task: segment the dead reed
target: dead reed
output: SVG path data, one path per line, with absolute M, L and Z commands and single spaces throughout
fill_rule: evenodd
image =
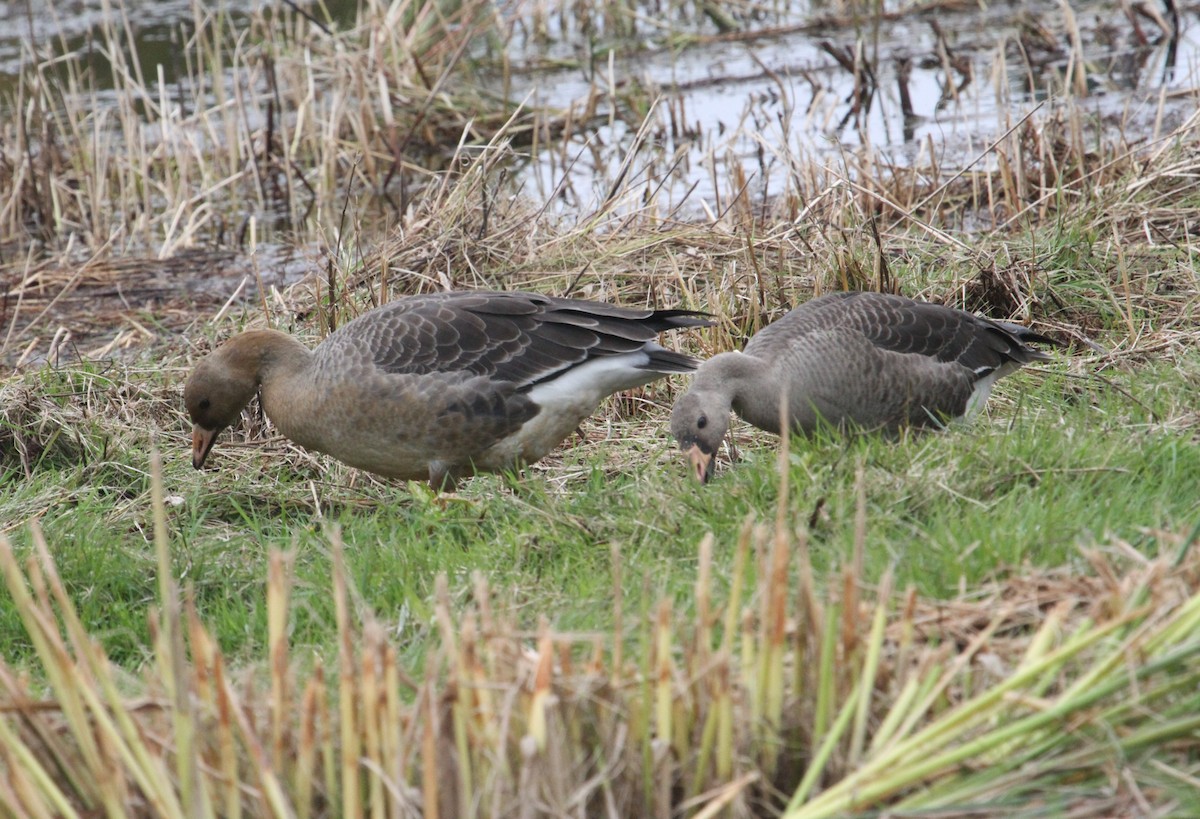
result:
M 65 39 L 44 51 L 31 45 L 6 110 L 0 159 L 0 237 L 40 243 L 54 251 L 85 248 L 106 255 L 134 249 L 165 259 L 199 241 L 254 246 L 264 229 L 296 232 L 315 211 L 318 225 L 335 226 L 337 214 L 327 212 L 342 194 L 356 186 L 380 196 L 404 195 L 393 183 L 409 176 L 406 157 L 489 133 L 510 122 L 514 106 L 459 79 L 470 71 L 463 59 L 469 45 L 488 35 L 496 10 L 479 0 L 437 2 L 365 0 L 354 28 L 342 31 L 289 3 L 264 4 L 245 19 L 197 4 L 192 19 L 175 32 L 181 74 L 171 82 L 159 64 L 157 77 L 145 75 L 126 4 L 107 5 L 96 49 L 112 87 L 98 80 L 88 51 L 72 51 Z
M 1172 123 L 1165 92 L 1148 128 L 1095 115 L 1081 104 L 1087 74 L 1078 23 L 1067 8 L 1048 36 L 1072 44 L 1064 78 L 1043 90 L 1059 97 L 1041 110 L 1016 116 L 998 80 L 999 137 L 950 167 L 943 147 L 929 142 L 911 161 L 891 162 L 869 146 L 811 155 L 758 127 L 766 112 L 745 111 L 732 136 L 718 143 L 690 137 L 682 87 L 658 89 L 639 82 L 619 83 L 596 65 L 584 70 L 592 80 L 587 95 L 561 111 L 525 107 L 508 99 L 514 69 L 505 47 L 605 32 L 633 38 L 648 22 L 618 3 L 539 4 L 507 16 L 480 0 L 366 1 L 349 31 L 289 3 L 267 4 L 244 19 L 198 9 L 177 33 L 181 70 L 177 79 L 145 75 L 125 5 L 114 4 L 95 44 L 112 88 L 99 84 L 87 55 L 60 43 L 48 51 L 30 46 L 0 129 L 0 248 L 31 248 L 26 264 L 57 254 L 73 265 L 131 251 L 163 260 L 197 244 L 254 249 L 265 235 L 287 235 L 294 243 L 337 247 L 346 240 L 346 211 L 382 210 L 386 229 L 407 217 L 409 205 L 476 160 L 487 167 L 489 200 L 502 202 L 512 191 L 510 172 L 522 159 L 549 164 L 556 180 L 543 207 L 560 198 L 582 208 L 575 229 L 623 229 L 640 217 L 666 227 L 704 217 L 711 227 L 760 237 L 764 226 L 788 221 L 803 234 L 814 228 L 851 235 L 849 262 L 869 219 L 876 219 L 883 243 L 896 228 L 945 242 L 960 227 L 1007 230 L 1043 222 L 1083 202 L 1103 203 L 1095 218 L 1107 222 L 1113 198 L 1124 229 L 1149 229 L 1171 242 L 1180 237 L 1166 205 L 1191 180 L 1195 157 L 1176 149 L 1195 142 L 1196 119 Z M 882 93 L 883 57 L 863 45 L 860 14 L 875 26 L 907 13 L 849 3 L 810 25 L 839 31 L 839 41 L 824 44 L 832 65 L 854 79 L 849 108 L 815 83 L 810 109 L 853 116 Z M 637 135 L 616 163 L 602 164 L 589 182 L 604 192 L 595 202 L 571 190 L 597 126 L 620 121 Z M 930 56 L 944 63 L 947 93 L 978 70 L 939 34 Z M 706 196 L 672 200 L 672 178 L 701 176 L 700 166 L 711 173 Z M 774 3 L 746 3 L 721 10 L 738 20 L 772 19 L 785 11 Z M 762 27 L 736 33 L 739 41 L 777 36 L 782 29 Z M 758 147 L 753 158 L 725 154 L 733 140 Z M 779 85 L 788 110 L 803 110 L 804 101 Z M 1000 47 L 992 73 L 1003 77 L 1007 51 Z M 1133 214 L 1119 207 L 1134 198 L 1151 209 Z M 537 67 L 528 54 L 522 72 Z M 780 79 L 763 65 L 763 79 Z M 1036 50 L 1022 39 L 1022 54 Z
M 1176 553 L 1150 560 L 1134 552 L 1085 552 L 1093 570 L 1086 577 L 1057 571 L 1010 579 L 954 601 L 926 603 L 912 590 L 897 595 L 886 575 L 876 589 L 864 587 L 854 560 L 825 580 L 813 576 L 804 536 L 782 513 L 773 526 L 744 523 L 728 583 L 713 582 L 711 536 L 700 543 L 694 614 L 681 618 L 666 599 L 640 620 L 622 609 L 619 551 L 613 554 L 616 589 L 613 633 L 519 632 L 493 608 L 487 580 L 478 576 L 470 603 L 455 610 L 442 583 L 434 611 L 438 634 L 421 669 L 405 668 L 371 610 L 353 606 L 337 530 L 329 531 L 339 639 L 337 657 L 295 656 L 287 635 L 291 584 L 287 554 L 272 555 L 267 586 L 269 649 L 258 668 L 235 673 L 172 575 L 168 529 L 156 459 L 152 494 L 160 592 L 152 611 L 153 657 L 135 678 L 114 667 L 76 614 L 41 531 L 33 524 L 34 553 L 22 564 L 0 536 L 0 566 L 39 657 L 38 682 L 0 662 L 0 805 L 13 816 L 530 816 L 831 816 L 871 810 L 926 811 L 993 803 L 1012 808 L 1069 801 L 1076 817 L 1175 805 L 1159 778 L 1190 779 L 1200 733 L 1200 604 L 1196 531 L 1175 535 Z

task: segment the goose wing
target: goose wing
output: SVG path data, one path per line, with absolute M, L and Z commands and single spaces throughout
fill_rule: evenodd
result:
M 323 345 L 338 355 L 368 356 L 381 373 L 418 375 L 441 373 L 459 373 L 483 377 L 522 390 L 559 375 L 594 358 L 619 355 L 642 350 L 653 351 L 646 368 L 664 372 L 687 372 L 696 366 L 691 358 L 664 350 L 651 342 L 663 330 L 711 324 L 705 315 L 691 311 L 638 309 L 581 300 L 563 299 L 522 292 L 457 292 L 416 296 L 398 300 L 346 325 Z
M 887 294 L 868 292 L 846 292 L 827 296 L 807 302 L 767 329 L 779 327 L 779 331 L 797 339 L 807 333 L 846 329 L 859 333 L 880 350 L 918 356 L 941 363 L 955 363 L 971 371 L 978 380 L 998 370 L 1006 372 L 1034 360 L 1046 360 L 1050 357 L 1027 343 L 1059 343 L 1019 325 L 987 319 L 958 309 Z M 787 322 L 795 325 L 788 331 Z

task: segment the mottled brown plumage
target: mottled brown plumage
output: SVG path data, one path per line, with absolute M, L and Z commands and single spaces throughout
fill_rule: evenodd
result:
M 219 432 L 233 422 L 257 391 L 267 416 L 291 441 L 388 478 L 427 479 L 438 489 L 474 472 L 503 470 L 539 460 L 578 427 L 605 396 L 670 374 L 693 371 L 698 361 L 654 343 L 658 332 L 712 323 L 694 311 L 633 309 L 608 304 L 515 292 L 455 292 L 406 297 L 370 311 L 344 326 L 311 351 L 290 336 L 271 330 L 250 330 L 232 338 L 197 366 L 184 389 L 185 404 L 193 422 L 193 464 L 201 468 Z
M 806 302 L 755 335 L 741 353 L 722 353 L 701 365 L 688 392 L 678 399 L 672 411 L 671 430 L 690 459 L 701 482 L 711 477 L 715 454 L 728 429 L 730 410 L 758 428 L 779 433 L 782 404 L 786 401 L 789 426 L 796 431 L 811 432 L 822 422 L 841 427 L 894 432 L 902 427 L 936 425 L 981 409 L 995 381 L 1029 362 L 1050 358 L 1025 342 L 1057 343 L 1020 325 L 990 320 L 952 308 L 879 293 L 837 293 Z

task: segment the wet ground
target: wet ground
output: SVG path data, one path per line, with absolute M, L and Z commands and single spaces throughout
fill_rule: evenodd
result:
M 726 12 L 706 14 L 699 5 L 637 1 L 629 14 L 613 19 L 587 5 L 523 0 L 501 5 L 496 24 L 510 60 L 509 97 L 553 110 L 572 111 L 586 123 L 563 145 L 537 153 L 513 175 L 526 193 L 556 202 L 566 212 L 603 199 L 631 151 L 637 155 L 633 175 L 654 186 L 664 208 L 674 208 L 686 197 L 713 205 L 730 162 L 740 163 L 769 190 L 770 166 L 792 157 L 823 156 L 836 163 L 839 152 L 869 147 L 891 162 L 907 164 L 930 160 L 950 170 L 975 158 L 988 143 L 1035 107 L 1074 104 L 1108 128 L 1139 139 L 1168 128 L 1196 109 L 1200 95 L 1200 11 L 1152 0 L 1134 2 L 1034 0 L 985 4 L 953 0 L 919 3 L 884 2 L 881 15 L 852 5 L 805 2 L 730 4 Z M 23 65 L 66 51 L 87 54 L 100 86 L 104 84 L 105 59 L 93 49 L 104 22 L 132 30 L 146 77 L 162 66 L 168 83 L 180 69 L 179 44 L 192 26 L 193 0 L 125 0 L 126 15 L 105 17 L 103 0 L 46 3 L 0 0 L 0 90 Z M 353 27 L 357 0 L 326 0 L 327 19 L 314 3 L 292 2 L 334 29 Z M 220 7 L 235 19 L 262 5 L 261 0 L 225 0 Z M 498 72 L 484 68 L 478 72 L 484 82 Z
M 139 257 L 95 258 L 70 266 L 51 261 L 18 272 L 15 267 L 0 268 L 0 364 L 15 368 L 48 364 L 52 366 L 83 360 L 118 356 L 179 332 L 198 322 L 216 317 L 232 305 L 273 300 L 273 294 L 311 273 L 318 261 L 283 247 L 264 247 L 251 256 L 234 250 L 190 249 L 165 259 Z

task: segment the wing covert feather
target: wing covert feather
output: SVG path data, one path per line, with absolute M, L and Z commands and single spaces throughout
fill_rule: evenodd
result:
M 423 375 L 435 373 L 462 372 L 513 384 L 520 390 L 595 357 L 637 351 L 664 329 L 711 324 L 702 314 L 683 310 L 658 311 L 515 292 L 463 292 L 430 294 L 401 299 L 370 312 L 370 322 L 352 321 L 316 351 L 345 360 L 371 361 L 382 373 Z

